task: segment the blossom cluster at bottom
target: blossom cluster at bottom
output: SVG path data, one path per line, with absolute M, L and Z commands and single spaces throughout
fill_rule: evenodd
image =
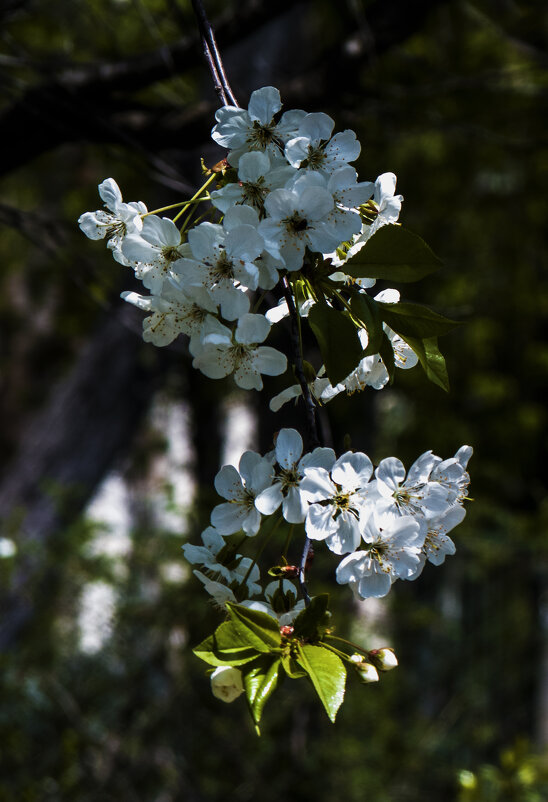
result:
M 427 560 L 437 566 L 456 550 L 448 533 L 464 519 L 469 476 L 466 469 L 472 450 L 469 446 L 462 446 L 453 457 L 444 460 L 429 451 L 421 455 L 407 472 L 401 461 L 394 457 L 383 459 L 375 469 L 369 457 L 361 452 L 348 451 L 337 458 L 332 448 L 319 447 L 304 455 L 302 438 L 295 429 L 282 429 L 277 436 L 274 450 L 263 456 L 250 450 L 244 453 L 237 469 L 230 465 L 222 468 L 215 478 L 216 491 L 226 500 L 212 509 L 210 526 L 202 534 L 203 546 L 183 545 L 185 556 L 190 563 L 202 566 L 195 573 L 218 603 L 237 602 L 277 615 L 285 625 L 301 610 L 296 587 L 285 577 L 283 584 L 273 582 L 262 592 L 258 562 L 233 551 L 224 538 L 239 533 L 243 534 L 241 544 L 264 531 L 264 518 L 276 514 L 290 524 L 302 524 L 310 541 L 324 541 L 329 550 L 342 557 L 336 570 L 336 582 L 349 585 L 357 598 L 384 597 L 397 579 L 415 579 L 422 571 Z M 279 589 L 290 603 L 276 607 L 272 599 Z
M 295 532 L 302 534 L 299 549 L 306 556 L 303 544 L 321 540 L 340 559 L 335 574 L 337 583 L 349 585 L 357 599 L 386 596 L 396 579 L 412 580 L 419 576 L 427 561 L 439 566 L 456 549 L 448 533 L 464 518 L 469 478 L 466 468 L 473 449 L 463 445 L 452 458 L 445 460 L 428 451 L 421 455 L 407 472 L 399 459 L 390 456 L 374 467 L 366 453 L 349 451 L 338 457 L 331 448 L 320 447 L 303 454 L 303 441 L 297 430 L 287 428 L 279 431 L 272 451 L 263 456 L 250 450 L 244 453 L 237 468 L 224 465 L 215 478 L 216 490 L 224 500 L 212 509 L 210 526 L 202 533 L 202 546 L 183 545 L 186 560 L 197 567 L 193 572 L 229 618 L 193 652 L 212 667 L 212 692 L 227 703 L 244 693 L 257 728 L 264 705 L 282 676 L 309 678 L 332 721 L 343 699 L 347 669 L 351 668 L 363 684 L 377 681 L 381 673 L 398 665 L 393 649 L 347 652 L 348 642 L 334 634 L 326 594 L 310 597 L 302 584 L 307 564 L 291 565 L 287 558 Z M 271 555 L 275 535 L 280 534 L 279 563 L 267 570 L 271 580 L 263 589 L 258 561 L 268 543 Z M 255 557 L 242 554 L 257 538 Z

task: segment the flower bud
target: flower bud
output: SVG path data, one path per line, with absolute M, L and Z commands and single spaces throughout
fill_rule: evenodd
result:
M 378 681 L 379 679 L 379 675 L 375 666 L 370 663 L 364 662 L 356 665 L 358 675 L 361 682 L 366 684 Z
M 294 632 L 294 627 L 290 625 L 284 625 L 280 627 L 280 633 L 283 638 L 288 638 L 292 636 Z
M 364 659 L 364 658 L 363 654 L 355 653 L 350 656 L 350 661 L 356 664 L 358 664 L 362 663 Z
M 244 691 L 241 672 L 239 669 L 228 666 L 219 666 L 211 675 L 211 689 L 214 696 L 223 701 L 229 703 L 235 700 Z
M 394 668 L 398 665 L 398 661 L 393 649 L 389 647 L 383 647 L 385 648 L 371 650 L 368 654 L 370 659 L 379 670 L 384 671 L 388 671 Z
M 293 578 L 297 577 L 299 574 L 299 567 L 294 565 L 277 565 L 279 566 L 274 566 L 268 570 L 268 575 L 278 578 L 288 577 Z

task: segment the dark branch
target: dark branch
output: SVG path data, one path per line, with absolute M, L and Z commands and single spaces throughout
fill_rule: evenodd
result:
M 193 9 L 195 13 L 202 40 L 205 57 L 211 72 L 215 88 L 222 105 L 231 105 L 238 106 L 238 104 L 226 76 L 222 60 L 218 49 L 213 30 L 206 15 L 204 7 L 200 0 L 191 0 Z

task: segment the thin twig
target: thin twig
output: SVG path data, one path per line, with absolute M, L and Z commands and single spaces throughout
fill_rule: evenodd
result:
M 282 280 L 284 294 L 288 307 L 291 324 L 291 333 L 292 359 L 294 366 L 297 379 L 301 387 L 305 408 L 305 412 L 307 427 L 307 433 L 311 449 L 318 447 L 321 443 L 316 418 L 316 406 L 311 394 L 309 386 L 305 376 L 299 334 L 299 322 L 291 288 L 288 278 L 285 276 Z
M 285 275 L 282 280 L 283 289 L 289 312 L 291 324 L 291 338 L 292 358 L 297 378 L 301 387 L 305 409 L 305 416 L 310 447 L 315 448 L 322 444 L 317 425 L 315 401 L 312 397 L 304 371 L 303 358 L 299 333 L 299 321 L 289 280 Z M 299 567 L 298 579 L 301 592 L 306 606 L 311 603 L 306 584 L 306 570 L 311 544 L 310 538 L 306 537 Z
M 222 105 L 226 106 L 230 105 L 240 107 L 231 88 L 225 73 L 223 63 L 216 42 L 213 30 L 200 0 L 191 0 L 193 9 L 197 20 L 206 59 L 212 76 L 215 89 Z

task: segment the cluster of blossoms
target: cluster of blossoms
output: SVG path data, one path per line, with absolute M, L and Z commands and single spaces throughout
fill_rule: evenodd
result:
M 107 209 L 84 213 L 78 221 L 85 234 L 92 239 L 106 239 L 115 260 L 130 267 L 149 293 L 124 292 L 121 297 L 148 313 L 143 323 L 143 340 L 164 347 L 182 333 L 188 336 L 194 366 L 212 379 L 232 375 L 238 387 L 262 390 L 262 374 L 279 376 L 287 369 L 286 355 L 264 344 L 273 323 L 284 315 L 276 306 L 262 314 L 251 312 L 250 295 L 273 290 L 284 275 L 295 278 L 308 262 L 331 264 L 330 278 L 342 285 L 351 281 L 363 291 L 374 285 L 375 279 L 352 279 L 344 273 L 344 265 L 381 226 L 397 221 L 403 197 L 395 194 L 396 176 L 387 172 L 373 181 L 360 182 L 352 164 L 360 154 L 360 145 L 351 129 L 333 135 L 334 122 L 327 114 L 293 110 L 281 114 L 280 94 L 273 86 L 253 91 L 247 110 L 228 106 L 218 110 L 211 137 L 229 152 L 191 201 L 173 205 L 182 207 L 173 220 L 148 211 L 142 202 L 124 203 L 116 182 L 111 177 L 99 185 L 99 193 Z M 388 382 L 388 373 L 379 354 L 365 356 L 355 370 L 334 387 L 320 369 L 310 388 L 314 397 L 324 403 L 343 391 L 351 393 L 369 386 L 380 389 Z M 403 341 L 385 326 L 394 350 L 395 366 L 406 368 L 416 365 L 417 357 Z M 213 220 L 191 225 L 194 213 L 201 201 L 210 201 L 208 213 Z M 295 385 L 271 401 L 274 410 L 302 391 Z M 303 285 L 310 298 L 298 310 L 306 316 L 313 301 L 313 289 Z M 393 289 L 382 299 L 395 304 L 400 295 Z M 367 348 L 367 330 L 358 331 L 363 348 Z M 215 180 L 218 187 L 209 193 L 205 191 Z
M 242 456 L 238 470 L 232 466 L 224 466 L 215 479 L 216 490 L 226 501 L 216 506 L 211 513 L 211 524 L 202 535 L 203 547 L 183 546 L 187 560 L 203 568 L 194 572 L 219 605 L 238 602 L 277 617 L 281 625 L 290 623 L 302 608 L 295 585 L 287 579 L 271 582 L 264 591 L 264 600 L 252 600 L 262 592 L 258 566 L 228 548 L 224 538 L 241 531 L 245 538 L 259 534 L 263 517 L 278 512 L 289 524 L 302 524 L 310 541 L 324 541 L 329 550 L 343 558 L 336 569 L 337 583 L 349 585 L 357 598 L 384 597 L 397 579 L 416 579 L 427 561 L 439 566 L 456 549 L 448 534 L 465 516 L 464 506 L 469 480 L 466 468 L 473 449 L 463 445 L 452 458 L 443 460 L 429 451 L 421 455 L 407 472 L 401 461 L 393 457 L 383 459 L 375 469 L 367 454 L 349 451 L 337 458 L 332 448 L 319 447 L 303 455 L 303 440 L 295 429 L 282 429 L 278 434 L 274 451 L 262 456 L 249 450 Z
M 111 177 L 98 186 L 106 209 L 84 213 L 78 223 L 88 238 L 105 240 L 116 261 L 131 268 L 148 293 L 124 292 L 121 298 L 148 313 L 143 322 L 143 340 L 165 347 L 181 334 L 187 335 L 194 367 L 215 380 L 232 375 L 239 388 L 262 390 L 262 375 L 279 376 L 287 370 L 287 356 L 265 343 L 272 326 L 291 315 L 295 371 L 299 381 L 270 400 L 272 411 L 305 393 L 309 431 L 314 431 L 314 404 L 323 404 L 340 394 L 387 386 L 397 368 L 409 369 L 420 361 L 430 379 L 447 390 L 447 377 L 436 339 L 455 323 L 430 310 L 402 302 L 395 288 L 369 295 L 377 279 L 414 281 L 437 268 L 439 261 L 421 239 L 397 224 L 402 202 L 393 172 L 381 175 L 374 181 L 360 182 L 352 164 L 360 155 L 360 145 L 351 129 L 333 134 L 334 122 L 327 114 L 283 110 L 278 89 L 265 87 L 252 93 L 247 110 L 228 105 L 218 110 L 212 138 L 229 153 L 214 168 L 204 170 L 206 181 L 191 199 L 149 212 L 142 202 L 125 203 L 118 185 Z M 346 654 L 330 626 L 327 594 L 309 597 L 305 581 L 313 541 L 322 541 L 339 560 L 335 573 L 337 583 L 349 586 L 357 599 L 386 596 L 396 579 L 415 580 L 427 561 L 439 566 L 456 549 L 448 533 L 464 519 L 469 478 L 466 468 L 473 449 L 466 445 L 445 461 L 428 450 L 407 471 L 398 458 L 383 459 L 375 468 L 366 453 L 348 451 L 337 458 L 333 449 L 319 446 L 305 454 L 301 436 L 295 429 L 281 429 L 271 453 L 244 452 L 237 468 L 225 465 L 216 476 L 215 489 L 224 500 L 211 511 L 211 525 L 201 534 L 202 545 L 184 544 L 184 555 L 216 604 L 226 612 L 225 621 L 194 652 L 215 669 L 211 676 L 213 694 L 229 702 L 244 692 L 256 726 L 264 704 L 284 672 L 292 678 L 309 676 L 332 722 L 343 699 L 347 663 L 365 683 L 398 664 L 391 648 Z M 279 564 L 269 569 L 270 580 L 263 584 L 257 560 L 281 523 L 284 535 Z M 305 361 L 300 330 L 307 320 L 325 362 L 317 371 Z M 299 565 L 291 565 L 287 558 L 295 532 L 305 539 Z M 247 544 L 256 536 L 261 540 L 253 558 L 245 554 Z M 158 214 L 177 208 L 173 219 Z

